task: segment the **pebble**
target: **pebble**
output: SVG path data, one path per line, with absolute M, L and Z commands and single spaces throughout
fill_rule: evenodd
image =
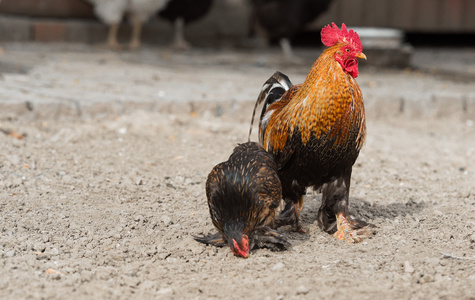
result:
M 46 248 L 45 244 L 39 243 L 35 243 L 32 248 L 32 250 L 39 252 L 44 252 Z
M 309 293 L 309 289 L 306 286 L 302 285 L 298 287 L 297 286 L 296 293 L 298 295 L 304 295 Z
M 59 255 L 59 250 L 56 248 L 52 248 L 50 252 L 52 256 L 56 256 Z
M 15 254 L 15 250 L 11 250 L 5 253 L 6 258 L 7 257 L 13 257 Z
M 154 290 L 156 287 L 156 285 L 154 281 L 149 280 L 145 280 L 144 282 L 140 284 L 140 288 L 144 290 Z
M 46 243 L 50 241 L 50 239 L 48 235 L 43 235 L 42 238 L 43 242 Z
M 411 274 L 414 273 L 415 270 L 408 261 L 405 261 L 404 264 L 404 272 L 407 273 Z
M 169 287 L 167 288 L 163 288 L 157 291 L 158 296 L 159 295 L 163 295 L 161 296 L 166 295 L 173 294 L 173 289 Z
M 171 218 L 170 217 L 166 215 L 162 215 L 160 219 L 166 226 L 169 226 L 172 222 Z
M 282 270 L 285 266 L 282 262 L 281 262 L 277 263 L 272 267 L 273 272 L 274 271 Z
M 42 253 L 40 255 L 39 253 L 36 257 L 36 260 L 49 260 L 51 259 L 51 255 L 50 254 Z

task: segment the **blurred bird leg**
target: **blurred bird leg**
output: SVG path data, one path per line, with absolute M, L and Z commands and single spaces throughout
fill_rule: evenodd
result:
M 114 23 L 109 26 L 109 30 L 107 42 L 107 45 L 109 49 L 117 51 L 122 49 L 121 48 L 121 47 L 117 40 L 119 25 L 119 23 Z
M 132 34 L 131 39 L 129 45 L 129 49 L 131 50 L 135 50 L 139 49 L 141 45 L 141 41 L 140 40 L 143 23 L 143 22 L 136 17 L 137 16 L 132 15 Z
M 285 38 L 281 38 L 279 41 L 281 48 L 283 53 L 286 58 L 292 59 L 294 56 L 291 45 L 289 39 Z
M 189 43 L 185 40 L 184 33 L 185 22 L 183 18 L 177 18 L 174 25 L 175 25 L 175 30 L 174 41 L 172 47 L 177 50 L 188 50 L 190 47 Z

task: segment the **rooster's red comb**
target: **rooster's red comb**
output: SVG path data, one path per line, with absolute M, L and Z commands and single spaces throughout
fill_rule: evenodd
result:
M 353 44 L 357 51 L 362 51 L 362 44 L 358 35 L 355 31 L 351 29 L 348 32 L 346 25 L 342 22 L 341 31 L 335 23 L 332 23 L 332 26 L 328 25 L 323 28 L 321 32 L 321 38 L 322 42 L 325 46 L 330 47 L 340 42 Z

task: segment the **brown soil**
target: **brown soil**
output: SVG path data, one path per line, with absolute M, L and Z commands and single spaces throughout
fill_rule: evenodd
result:
M 321 196 L 311 191 L 307 193 L 302 220 L 311 232 L 305 235 L 285 231 L 293 247 L 284 253 L 256 248 L 247 260 L 233 256 L 229 249 L 202 245 L 192 240 L 192 235 L 215 231 L 210 221 L 204 190 L 206 176 L 213 166 L 227 159 L 236 143 L 246 141 L 253 104 L 251 99 L 232 106 L 221 112 L 204 103 L 195 103 L 191 114 L 188 102 L 172 104 L 173 112 L 136 110 L 92 118 L 31 119 L 10 117 L 1 119 L 0 184 L 2 191 L 0 202 L 0 298 L 19 299 L 183 299 L 244 298 L 261 299 L 474 299 L 475 291 L 475 175 L 475 133 L 473 122 L 454 118 L 432 118 L 420 119 L 401 117 L 385 119 L 368 116 L 368 140 L 354 168 L 350 203 L 353 214 L 378 226 L 376 236 L 359 244 L 348 245 L 317 228 L 316 215 Z

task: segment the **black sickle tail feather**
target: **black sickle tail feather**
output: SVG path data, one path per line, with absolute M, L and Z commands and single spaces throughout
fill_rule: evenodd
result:
M 268 107 L 275 102 L 280 101 L 284 93 L 293 86 L 291 81 L 288 76 L 278 71 L 276 71 L 264 84 L 259 95 L 257 100 L 253 111 L 249 133 L 248 141 L 250 141 L 254 120 L 255 115 L 257 107 L 264 101 L 264 105 L 261 114 L 260 119 L 261 121 Z
M 202 243 L 209 245 L 213 245 L 218 247 L 222 247 L 226 245 L 226 243 L 223 238 L 221 234 L 218 232 L 213 234 L 209 233 L 208 235 L 198 236 L 196 236 L 192 235 L 195 240 Z

